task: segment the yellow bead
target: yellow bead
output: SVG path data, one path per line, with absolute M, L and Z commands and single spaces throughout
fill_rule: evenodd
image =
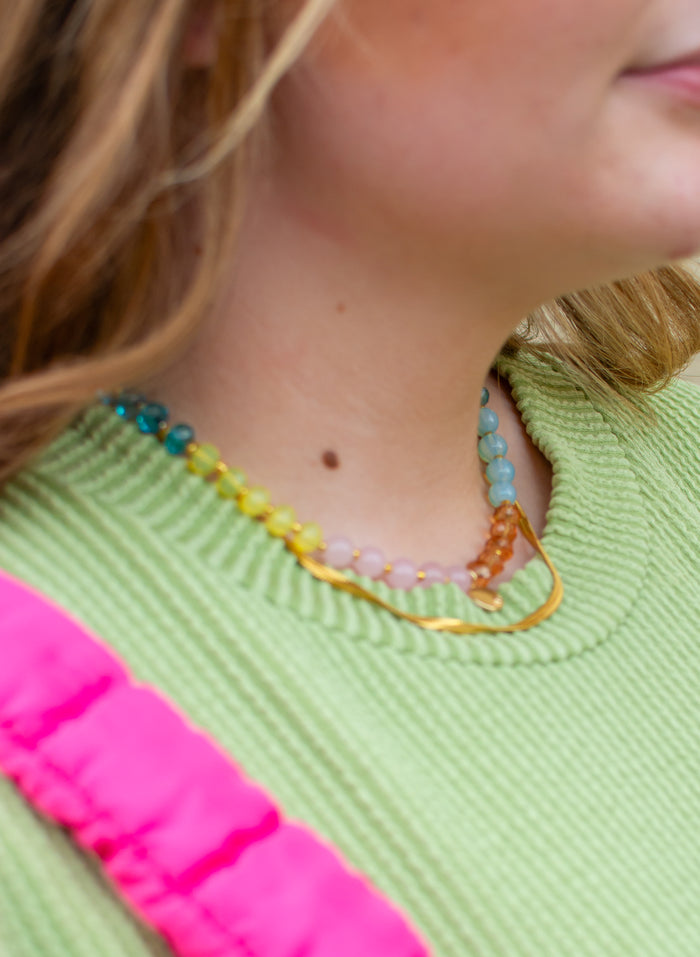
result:
M 189 470 L 198 475 L 207 476 L 211 474 L 215 469 L 219 461 L 220 454 L 218 449 L 213 444 L 204 443 L 197 448 L 191 456 L 187 464 Z
M 234 468 L 227 471 L 221 475 L 216 484 L 217 491 L 221 497 L 229 499 L 235 499 L 246 484 L 246 475 L 239 469 Z
M 267 529 L 270 534 L 276 537 L 285 537 L 292 528 L 296 520 L 295 510 L 289 506 L 279 506 L 270 513 L 265 523 Z
M 257 517 L 263 514 L 266 510 L 269 504 L 270 494 L 268 490 L 261 486 L 255 486 L 244 491 L 239 500 L 239 507 L 243 513 L 251 517 Z
M 315 523 L 305 523 L 301 528 L 294 536 L 290 543 L 292 550 L 300 554 L 307 554 L 316 550 L 323 539 L 322 531 L 319 525 Z

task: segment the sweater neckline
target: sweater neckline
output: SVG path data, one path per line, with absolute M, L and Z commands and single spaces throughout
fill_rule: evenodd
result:
M 212 486 L 185 470 L 182 460 L 169 456 L 162 446 L 100 404 L 89 405 L 44 453 L 39 467 L 61 477 L 76 492 L 117 513 L 124 524 L 164 537 L 168 548 L 195 559 L 206 576 L 218 576 L 226 586 L 254 593 L 251 597 L 336 633 L 333 640 L 367 641 L 399 652 L 484 665 L 523 665 L 565 660 L 603 643 L 630 612 L 643 586 L 649 551 L 650 531 L 638 479 L 627 458 L 622 427 L 589 400 L 561 366 L 526 356 L 500 358 L 497 369 L 506 377 L 529 436 L 553 467 L 553 488 L 542 542 L 563 578 L 565 593 L 562 605 L 550 619 L 523 633 L 464 636 L 427 632 L 311 577 L 278 540 L 272 540 L 261 525 L 240 514 L 230 501 L 221 500 Z M 402 592 L 363 578 L 363 584 L 403 610 L 420 615 L 457 617 L 477 623 L 506 624 L 519 620 L 545 601 L 551 587 L 551 577 L 540 557 L 533 558 L 500 588 L 505 608 L 496 614 L 480 611 L 454 584 Z

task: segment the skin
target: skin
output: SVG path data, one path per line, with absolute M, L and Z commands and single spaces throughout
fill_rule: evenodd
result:
M 480 387 L 487 382 L 517 469 L 516 488 L 535 525 L 542 532 L 551 488 L 551 468 L 526 436 L 506 389 L 488 375 L 493 357 L 527 311 L 552 297 L 691 255 L 700 248 L 700 110 L 661 88 L 625 74 L 631 68 L 671 59 L 700 47 L 700 11 L 693 0 L 505 0 L 347 0 L 341 3 L 273 97 L 271 149 L 254 176 L 240 242 L 225 288 L 188 357 L 145 385 L 222 449 L 223 456 L 272 489 L 275 501 L 293 503 L 302 519 L 316 519 L 327 533 L 345 533 L 358 545 L 377 544 L 390 556 L 461 564 L 479 551 L 490 512 L 474 446 Z M 212 55 L 215 20 L 200 16 L 187 53 L 195 67 Z M 270 31 L 280 30 L 296 5 L 282 2 Z M 327 449 L 336 450 L 342 466 L 329 470 L 321 460 Z M 531 557 L 523 543 L 508 573 Z

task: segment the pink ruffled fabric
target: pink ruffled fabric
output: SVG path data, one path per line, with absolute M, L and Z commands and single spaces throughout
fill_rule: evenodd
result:
M 41 812 L 70 829 L 78 843 L 97 854 L 118 890 L 141 918 L 164 935 L 176 953 L 193 957 L 425 957 L 429 952 L 398 910 L 309 828 L 285 820 L 268 795 L 245 777 L 227 755 L 152 688 L 136 685 L 117 658 L 80 624 L 44 597 L 0 571 L 0 770 L 13 779 L 24 794 Z

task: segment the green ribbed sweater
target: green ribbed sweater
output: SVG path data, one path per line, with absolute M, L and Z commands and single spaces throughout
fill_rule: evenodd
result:
M 139 679 L 158 686 L 210 733 L 276 798 L 287 814 L 314 827 L 410 915 L 437 957 L 699 957 L 700 932 L 700 389 L 677 382 L 652 400 L 658 421 L 624 425 L 591 403 L 557 370 L 520 358 L 504 365 L 526 426 L 554 468 L 554 491 L 544 541 L 566 584 L 564 604 L 553 618 L 525 634 L 465 637 L 427 633 L 311 578 L 285 549 L 149 438 L 102 406 L 89 409 L 0 494 L 0 565 L 57 600 L 109 642 Z M 139 957 L 168 950 L 117 901 L 93 864 L 57 829 L 36 816 L 6 780 L 0 779 L 0 954 L 4 957 Z M 518 618 L 545 600 L 550 576 L 536 557 L 505 586 L 503 621 Z M 487 619 L 452 585 L 398 594 L 401 605 L 415 612 Z

